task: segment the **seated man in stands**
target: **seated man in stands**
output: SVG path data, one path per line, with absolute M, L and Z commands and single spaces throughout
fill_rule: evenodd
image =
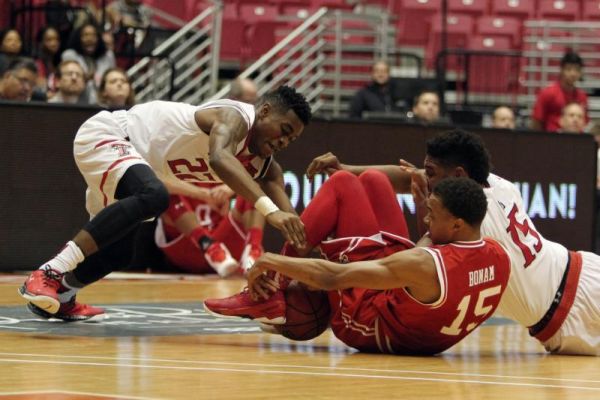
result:
M 531 128 L 537 130 L 544 130 L 550 132 L 557 132 L 560 128 L 560 124 L 561 114 L 566 105 L 574 102 L 578 103 L 583 107 L 585 114 L 585 124 L 589 120 L 587 114 L 588 102 L 587 95 L 583 90 L 576 87 L 576 83 L 582 78 L 583 60 L 579 55 L 569 50 L 561 59 L 559 80 L 539 92 L 536 102 L 533 109 Z
M 24 58 L 16 59 L 9 63 L 7 68 L 2 74 L 0 80 L 0 100 L 25 101 L 30 101 L 37 78 L 37 68 L 33 60 Z
M 427 124 L 449 122 L 444 118 L 443 120 L 440 116 L 440 101 L 438 93 L 436 91 L 425 89 L 415 96 L 413 104 L 412 113 L 409 113 L 409 120 L 416 122 Z
M 53 97 L 48 100 L 49 103 L 82 104 L 91 104 L 85 94 L 86 84 L 84 74 L 84 70 L 78 62 L 72 60 L 68 60 L 60 63 L 56 73 L 57 82 L 56 84 L 58 91 Z
M 384 61 L 377 61 L 372 68 L 372 82 L 357 92 L 351 101 L 350 108 L 350 117 L 355 118 L 362 118 L 364 112 L 398 112 L 402 110 L 396 106 L 398 102 L 403 102 L 402 95 L 396 87 L 396 82 L 390 78 L 390 66 Z
M 512 109 L 506 106 L 498 106 L 494 111 L 492 115 L 492 127 L 499 129 L 507 129 L 511 130 L 515 129 L 515 115 Z
M 258 98 L 258 89 L 256 85 L 253 80 L 246 78 L 241 78 L 237 77 L 231 84 L 229 96 L 230 99 L 239 101 L 251 104 L 254 104 Z
M 559 125 L 560 127 L 558 131 L 559 132 L 583 133 L 585 126 L 585 110 L 580 104 L 576 103 L 571 103 L 566 105 L 562 111 L 560 120 L 559 121 Z

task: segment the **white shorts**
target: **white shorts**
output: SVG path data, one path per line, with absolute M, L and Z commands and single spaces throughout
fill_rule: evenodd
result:
M 580 251 L 582 258 L 582 268 L 575 298 L 571 310 L 557 333 L 544 343 L 545 348 L 553 353 L 562 354 L 585 355 L 600 355 L 600 255 L 588 252 Z
M 76 163 L 88 186 L 86 193 L 86 208 L 92 218 L 105 207 L 115 202 L 114 196 L 118 182 L 128 168 L 136 164 L 148 164 L 141 156 L 127 139 L 126 126 L 126 120 L 123 114 L 102 111 L 89 119 L 81 126 L 76 135 L 74 143 L 74 155 Z

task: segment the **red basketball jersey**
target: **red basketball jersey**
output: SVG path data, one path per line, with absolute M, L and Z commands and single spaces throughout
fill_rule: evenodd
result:
M 332 329 L 336 336 L 348 345 L 362 351 L 407 354 L 434 354 L 444 351 L 458 342 L 493 314 L 507 285 L 510 272 L 510 261 L 504 249 L 493 240 L 486 239 L 473 242 L 461 242 L 424 248 L 434 259 L 441 288 L 440 298 L 432 304 L 424 304 L 417 301 L 403 288 L 388 290 L 351 289 L 329 293 L 333 315 Z

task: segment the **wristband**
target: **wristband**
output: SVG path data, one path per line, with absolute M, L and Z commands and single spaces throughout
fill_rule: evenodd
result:
M 270 214 L 274 212 L 279 211 L 279 209 L 268 196 L 262 196 L 255 202 L 254 206 L 256 209 L 258 211 L 265 217 Z

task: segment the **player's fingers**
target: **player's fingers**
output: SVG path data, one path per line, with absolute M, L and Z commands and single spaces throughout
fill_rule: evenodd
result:
M 400 159 L 399 162 L 400 166 L 408 168 L 415 168 L 417 167 L 413 164 L 403 159 Z

